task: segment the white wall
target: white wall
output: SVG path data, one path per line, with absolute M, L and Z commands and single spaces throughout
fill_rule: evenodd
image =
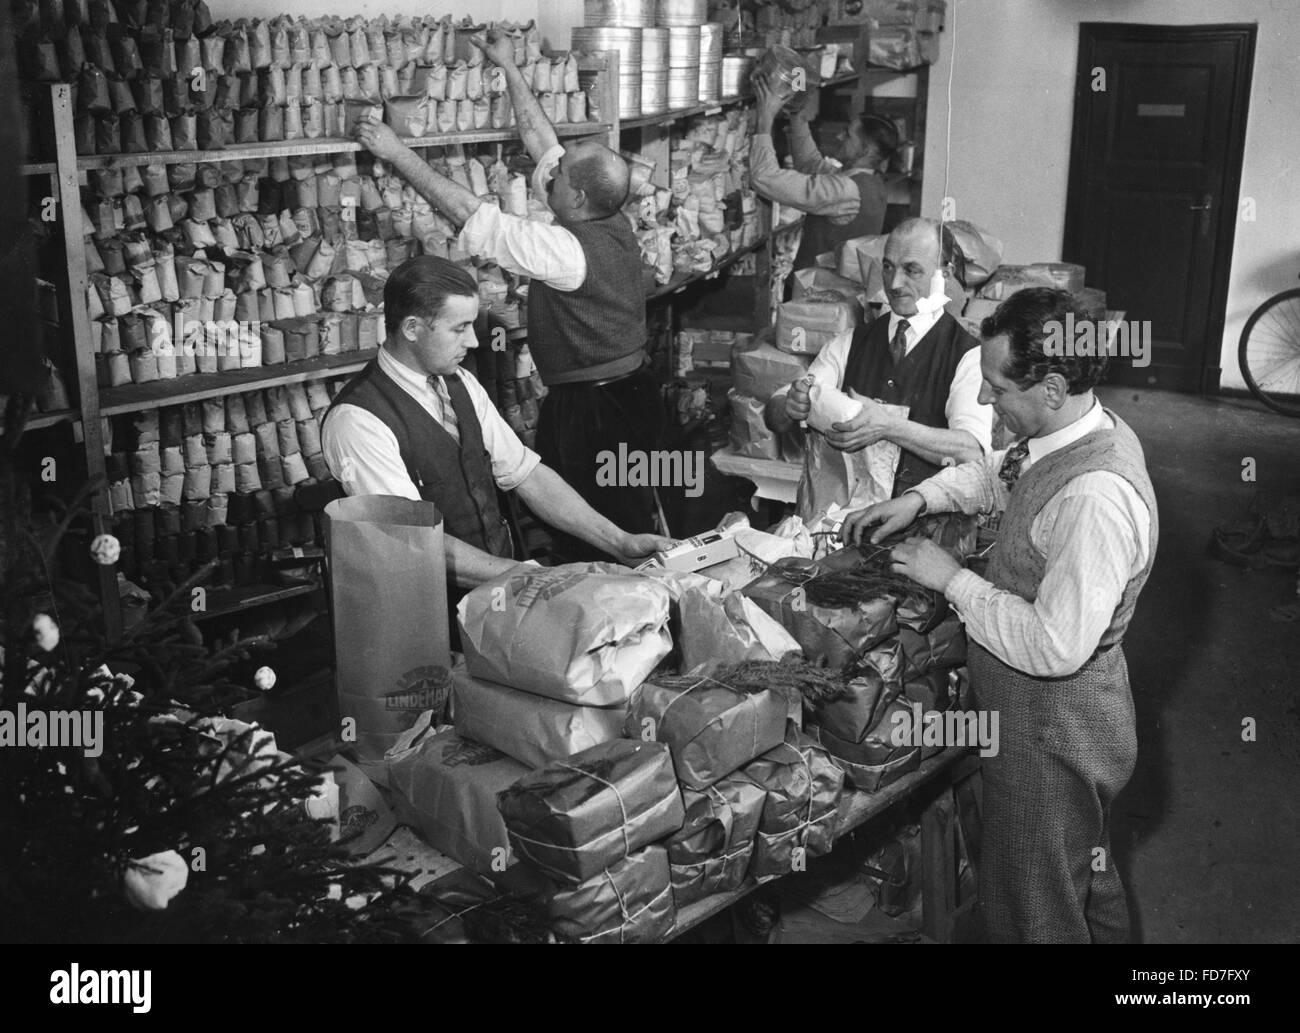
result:
M 1236 356 L 1237 341 L 1246 318 L 1269 294 L 1294 285 L 1300 272 L 1300 86 L 1300 6 L 1295 0 L 1008 0 L 951 0 L 940 60 L 931 70 L 923 200 L 926 214 L 937 214 L 945 194 L 944 171 L 947 166 L 947 195 L 955 201 L 957 216 L 983 225 L 1005 241 L 1007 262 L 1060 260 L 1063 239 L 1080 21 L 1168 24 L 1258 23 L 1258 30 L 1240 197 L 1255 199 L 1258 221 L 1237 222 L 1221 361 L 1223 386 L 1242 387 Z M 951 122 L 951 163 L 945 136 Z M 951 72 L 951 113 L 947 95 Z

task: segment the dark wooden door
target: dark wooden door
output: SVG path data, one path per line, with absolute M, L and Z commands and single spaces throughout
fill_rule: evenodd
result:
M 1256 27 L 1245 25 L 1178 27 L 1083 23 L 1081 30 L 1065 238 L 1064 259 L 1086 265 L 1089 285 L 1106 289 L 1108 309 L 1125 311 L 1127 320 L 1149 322 L 1152 345 L 1145 368 L 1123 357 L 1113 359 L 1107 381 L 1191 391 L 1217 390 L 1228 276 L 1236 216 Z

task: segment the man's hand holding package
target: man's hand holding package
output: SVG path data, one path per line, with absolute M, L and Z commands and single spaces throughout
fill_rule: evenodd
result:
M 837 450 L 848 452 L 856 452 L 886 438 L 891 432 L 895 419 L 883 405 L 850 389 L 848 393 L 851 398 L 862 403 L 862 409 L 858 415 L 849 421 L 832 425 L 832 429 L 826 436 L 828 443 Z
M 913 537 L 891 550 L 891 569 L 932 590 L 943 592 L 953 577 L 963 569 L 952 556 L 939 545 L 927 538 Z
M 874 544 L 886 537 L 907 527 L 914 522 L 924 506 L 924 501 L 918 493 L 906 492 L 900 497 L 866 507 L 849 513 L 844 517 L 841 529 L 841 538 L 847 544 L 860 544 L 866 531 L 876 525 L 880 525 L 871 535 L 869 541 Z
M 806 421 L 811 412 L 811 404 L 809 392 L 811 381 L 811 377 L 802 377 L 793 382 L 786 397 L 785 408 L 786 414 L 792 421 L 799 422 Z
M 488 29 L 487 42 L 482 42 L 475 36 L 471 36 L 471 43 L 483 52 L 490 61 L 501 67 L 509 67 L 515 65 L 515 52 L 513 43 L 509 36 L 496 27 Z
M 627 565 L 638 565 L 646 559 L 661 551 L 667 551 L 679 544 L 677 540 L 656 534 L 645 533 L 645 534 L 627 534 L 618 551 L 620 556 Z
M 358 141 L 377 158 L 391 163 L 409 150 L 397 136 L 393 129 L 381 121 L 366 119 L 359 123 L 356 133 Z

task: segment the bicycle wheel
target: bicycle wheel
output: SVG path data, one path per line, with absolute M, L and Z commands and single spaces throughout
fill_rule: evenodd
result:
M 1244 380 L 1253 394 L 1271 409 L 1288 416 L 1300 417 L 1300 288 L 1292 288 L 1267 300 L 1251 315 L 1243 329 L 1239 346 L 1239 365 Z

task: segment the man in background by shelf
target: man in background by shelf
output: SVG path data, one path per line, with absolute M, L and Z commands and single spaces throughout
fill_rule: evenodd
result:
M 1018 440 L 1010 448 L 939 473 L 899 497 L 850 514 L 843 523 L 844 540 L 855 543 L 874 525 L 873 542 L 906 527 L 924 512 L 1002 513 L 986 581 L 928 540 L 913 538 L 893 550 L 893 569 L 948 597 L 971 638 L 969 665 L 977 705 L 1000 714 L 999 750 L 985 760 L 979 897 L 988 937 L 997 942 L 1125 942 L 1130 934 L 1125 894 L 1111 848 L 1108 822 L 1112 803 L 1133 774 L 1137 750 L 1134 707 L 1121 642 L 1153 563 L 1158 539 L 1158 511 L 1140 442 L 1124 422 L 1098 402 L 1092 390 L 1105 372 L 1107 357 L 1053 355 L 1043 343 L 1072 316 L 1079 327 L 1091 318 L 1066 291 L 1034 287 L 1015 294 L 982 322 L 982 399 L 991 404 Z
M 645 302 L 640 251 L 628 221 L 620 211 L 629 191 L 630 171 L 620 155 L 594 140 L 579 140 L 563 146 L 515 63 L 512 41 L 494 30 L 483 50 L 504 74 L 521 139 L 536 164 L 533 180 L 534 196 L 546 199 L 557 223 L 550 225 L 508 214 L 433 170 L 383 123 L 367 122 L 359 128 L 359 142 L 403 176 L 427 200 L 462 228 L 461 241 L 469 253 L 529 279 L 527 318 L 530 350 L 548 393 L 541 406 L 536 441 L 538 452 L 592 507 L 618 525 L 642 534 L 658 527 L 653 487 L 597 483 L 600 452 L 618 453 L 620 444 L 649 453 L 658 449 L 667 425 L 660 384 L 647 368 Z M 556 527 L 556 553 L 566 560 L 607 559 L 610 554 Z
M 757 123 L 751 149 L 750 183 L 763 197 L 807 213 L 794 266 L 795 271 L 813 266 L 818 255 L 833 251 L 848 239 L 881 234 L 887 207 L 886 190 L 881 174 L 899 146 L 899 132 L 892 122 L 880 116 L 861 114 L 854 117 L 840 134 L 839 163 L 825 160 L 814 142 L 808 121 L 817 115 L 819 92 L 808 91 L 803 105 L 789 120 L 789 136 L 795 169 L 783 169 L 776 155 L 773 140 L 773 126 L 786 100 L 765 77 L 755 81 Z
M 444 518 L 449 589 L 476 587 L 517 565 L 509 529 L 498 507 L 497 490 L 514 490 L 539 518 L 633 566 L 674 542 L 654 534 L 630 534 L 593 510 L 560 476 L 519 440 L 461 361 L 479 343 L 473 329 L 479 306 L 477 283 L 469 273 L 447 260 L 426 256 L 409 259 L 392 272 L 384 288 L 386 339 L 377 357 L 343 387 L 322 422 L 322 446 L 330 471 L 349 495 L 379 494 L 435 502 Z
M 894 496 L 937 472 L 949 458 L 957 463 L 976 460 L 991 449 L 992 409 L 980 401 L 981 375 L 978 342 L 942 307 L 946 301 L 940 279 L 953 254 L 952 236 L 933 219 L 908 219 L 893 230 L 886 241 L 882 270 L 889 307 L 888 315 L 837 337 L 814 357 L 807 374 L 776 393 L 766 405 L 766 423 L 780 435 L 807 418 L 811 411 L 809 387 L 812 380 L 838 388 L 863 403 L 861 413 L 849 422 L 835 424 L 824 443 L 841 452 L 856 452 L 884 439 L 902 448 L 894 483 Z M 907 417 L 894 415 L 877 402 L 910 407 Z M 820 438 L 811 440 L 808 447 L 821 447 Z

